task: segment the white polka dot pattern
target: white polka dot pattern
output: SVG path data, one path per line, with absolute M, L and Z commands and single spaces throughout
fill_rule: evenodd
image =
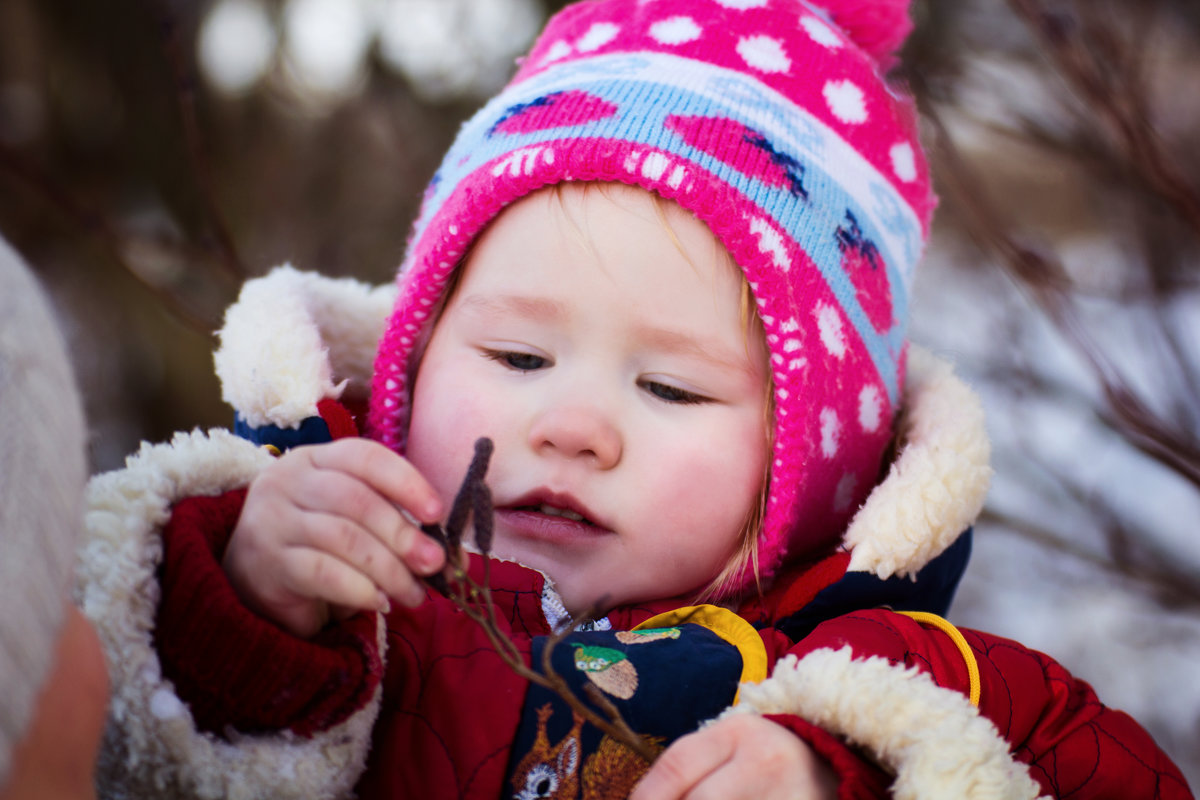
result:
M 782 44 L 776 39 L 763 35 L 757 35 L 742 38 L 737 45 L 737 52 L 748 66 L 765 73 L 785 73 L 791 68 L 791 62 L 786 53 Z
M 703 31 L 690 17 L 679 16 L 654 23 L 649 30 L 649 35 L 661 44 L 672 46 L 694 41 L 702 35 Z
M 841 425 L 835 410 L 827 407 L 820 412 L 821 454 L 827 459 L 832 459 L 837 455 L 839 447 L 839 441 L 841 433 Z
M 565 41 L 559 40 L 552 44 L 541 59 L 539 63 L 545 65 L 562 59 L 570 55 L 573 51 L 571 46 Z
M 894 145 L 890 149 L 889 154 L 892 164 L 893 170 L 897 177 L 906 182 L 913 182 L 917 177 L 917 172 L 914 149 L 910 143 L 902 142 Z
M 862 429 L 869 434 L 878 431 L 882 418 L 882 402 L 879 390 L 875 385 L 866 385 L 859 394 L 859 422 Z
M 842 47 L 843 43 L 839 35 L 824 22 L 816 17 L 807 16 L 802 19 L 800 24 L 814 42 L 830 49 L 836 49 Z
M 835 490 L 833 503 L 835 512 L 843 512 L 848 510 L 854 498 L 854 492 L 857 486 L 857 476 L 848 472 L 840 479 Z
M 616 24 L 603 22 L 594 24 L 575 45 L 578 52 L 593 52 L 614 40 L 620 32 L 620 28 Z
M 761 218 L 752 218 L 749 223 L 750 231 L 759 237 L 759 247 L 762 252 L 770 254 L 776 267 L 783 272 L 789 271 L 790 265 L 783 239 L 779 232 L 768 222 Z
M 830 305 L 822 304 L 815 311 L 820 338 L 827 351 L 836 358 L 841 359 L 845 356 L 847 348 L 841 317 L 837 310 Z
M 850 124 L 860 124 L 867 121 L 868 117 L 864 95 L 862 90 L 850 80 L 839 80 L 826 83 L 823 90 L 823 94 L 831 112 L 841 121 Z

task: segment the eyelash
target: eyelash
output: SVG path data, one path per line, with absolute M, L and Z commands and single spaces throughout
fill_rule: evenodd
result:
M 640 381 L 639 386 L 655 398 L 665 403 L 677 405 L 697 405 L 711 402 L 710 398 L 681 388 L 655 381 Z M 501 364 L 511 370 L 524 373 L 536 371 L 550 363 L 548 358 L 520 351 L 484 350 L 483 355 L 490 360 Z M 532 365 L 527 362 L 532 361 L 538 362 Z
M 677 387 L 653 381 L 645 381 L 640 384 L 642 388 L 647 390 L 652 396 L 666 403 L 682 405 L 696 405 L 710 402 L 710 398 Z
M 548 363 L 548 359 L 534 354 L 517 351 L 503 351 L 485 350 L 483 355 L 490 360 L 500 363 L 510 369 L 521 372 L 531 372 L 542 368 Z M 527 359 L 537 361 L 537 365 L 514 363 L 520 359 Z

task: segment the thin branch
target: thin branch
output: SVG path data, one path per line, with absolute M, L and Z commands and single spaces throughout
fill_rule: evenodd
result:
M 1066 340 L 1089 365 L 1105 397 L 1108 416 L 1114 426 L 1133 446 L 1172 469 L 1200 489 L 1200 443 L 1193 434 L 1160 418 L 1130 389 L 1126 380 L 1089 335 L 1080 320 L 1070 290 L 1073 284 L 1061 263 L 1055 258 L 1019 243 L 1005 228 L 1001 214 L 988 199 L 962 157 L 935 109 L 927 107 L 923 110 L 936 131 L 939 151 L 948 167 L 942 174 L 970 233 L 983 249 L 994 253 L 1019 286 L 1025 289 Z M 920 76 L 913 76 L 919 84 Z
M 980 516 L 980 522 L 993 525 L 996 529 L 1008 531 L 1055 551 L 1119 576 L 1130 579 L 1142 585 L 1152 594 L 1157 595 L 1167 606 L 1200 608 L 1200 586 L 1193 576 L 1162 568 L 1115 560 L 1101 555 L 1027 519 L 1018 517 L 987 508 Z
M 459 609 L 482 628 L 496 653 L 516 674 L 533 683 L 556 693 L 579 715 L 614 740 L 622 743 L 648 763 L 655 761 L 658 752 L 649 742 L 630 728 L 613 703 L 588 684 L 584 690 L 590 700 L 603 711 L 603 716 L 576 695 L 566 680 L 553 668 L 552 657 L 555 650 L 577 627 L 575 623 L 549 636 L 543 646 L 540 672 L 527 665 L 521 652 L 499 624 L 490 588 L 490 557 L 492 514 L 490 491 L 483 482 L 492 449 L 492 440 L 483 438 L 476 441 L 474 456 L 452 506 L 445 528 L 435 525 L 424 525 L 423 529 L 443 545 L 447 552 L 447 566 L 442 573 L 425 582 L 453 602 Z M 462 538 L 469 516 L 474 517 L 476 545 L 484 559 L 484 579 L 478 584 L 461 565 L 463 559 Z M 579 617 L 586 620 L 594 614 L 593 608 Z
M 1087 103 L 1090 109 L 1107 122 L 1119 139 L 1124 153 L 1135 169 L 1161 197 L 1165 199 L 1191 228 L 1200 234 L 1200 196 L 1172 165 L 1173 161 L 1163 151 L 1160 140 L 1147 117 L 1142 99 L 1145 93 L 1131 79 L 1114 85 L 1105 75 L 1101 60 L 1093 56 L 1085 41 L 1076 32 L 1079 27 L 1064 24 L 1047 13 L 1037 0 L 1008 0 L 1010 7 L 1043 44 L 1059 71 Z M 1090 14 L 1092 36 L 1099 24 Z M 1104 27 L 1110 36 L 1112 27 Z

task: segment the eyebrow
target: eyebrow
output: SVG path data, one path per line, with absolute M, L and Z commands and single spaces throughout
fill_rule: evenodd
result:
M 476 294 L 465 298 L 462 303 L 463 309 L 477 310 L 485 314 L 514 313 L 523 317 L 543 319 L 560 319 L 566 316 L 566 308 L 563 303 L 549 298 L 521 295 L 488 295 Z
M 639 326 L 636 330 L 638 340 L 657 350 L 676 355 L 701 359 L 727 369 L 737 371 L 750 376 L 757 374 L 749 358 L 739 359 L 731 352 L 722 347 L 709 344 L 688 334 L 673 330 L 654 326 Z

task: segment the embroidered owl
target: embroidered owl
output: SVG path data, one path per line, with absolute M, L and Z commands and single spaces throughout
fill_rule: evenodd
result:
M 623 699 L 630 699 L 636 691 L 638 684 L 638 674 L 634 665 L 622 651 L 611 648 L 579 645 L 574 648 L 575 665 L 577 670 L 584 673 L 591 682 L 610 695 Z

